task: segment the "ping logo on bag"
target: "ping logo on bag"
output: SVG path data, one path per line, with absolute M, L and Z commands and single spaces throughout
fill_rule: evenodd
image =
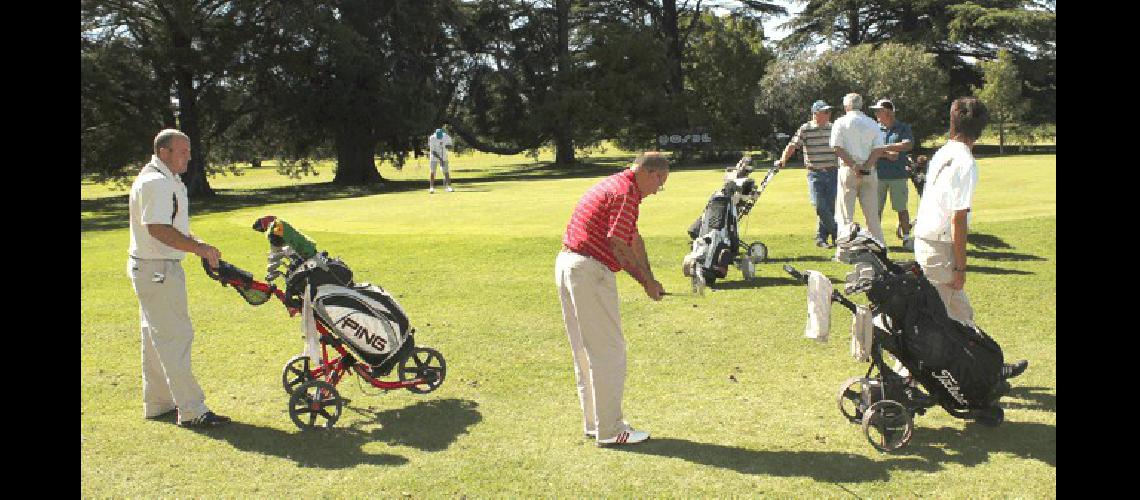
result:
M 351 314 L 347 314 L 335 323 L 336 326 L 349 331 L 357 338 L 362 340 L 369 345 L 382 352 L 386 351 L 387 343 L 383 334 L 379 332 L 373 333 L 368 330 L 366 326 L 361 324 L 353 319 Z
M 944 369 L 940 374 L 931 372 L 932 374 L 947 390 L 954 399 L 964 406 L 969 404 L 962 395 L 958 383 L 954 378 L 949 371 Z

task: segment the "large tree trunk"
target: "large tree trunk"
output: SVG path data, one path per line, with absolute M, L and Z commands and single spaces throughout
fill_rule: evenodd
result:
M 368 134 L 353 130 L 339 131 L 335 139 L 335 145 L 337 157 L 337 169 L 333 180 L 335 184 L 352 185 L 365 185 L 384 181 L 375 165 L 374 155 L 376 143 Z
M 675 0 L 663 0 L 662 23 L 661 29 L 665 39 L 668 64 L 670 92 L 674 98 L 680 99 L 684 89 L 683 70 L 683 47 L 678 25 L 678 13 Z
M 564 98 L 568 90 L 566 82 L 571 78 L 571 63 L 569 53 L 569 32 L 570 0 L 558 0 L 556 5 L 557 9 L 558 37 L 558 73 L 557 78 L 559 89 L 559 95 Z M 555 136 L 556 156 L 555 160 L 556 164 L 565 165 L 576 163 L 574 143 L 572 134 L 573 128 L 572 110 L 568 107 L 561 107 L 562 114 L 555 122 L 556 129 Z
M 186 185 L 188 196 L 192 198 L 210 197 L 215 195 L 206 175 L 206 166 L 207 150 L 202 140 L 202 132 L 196 105 L 196 93 L 192 86 L 193 77 L 189 71 L 180 67 L 176 72 L 176 92 L 179 102 L 178 126 L 180 130 L 190 138 L 191 148 L 191 157 L 186 172 L 181 175 L 182 181 Z M 176 46 L 179 39 L 176 35 Z

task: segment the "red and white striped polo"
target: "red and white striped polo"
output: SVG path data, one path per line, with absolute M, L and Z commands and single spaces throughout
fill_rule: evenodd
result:
M 563 244 L 573 252 L 596 259 L 612 271 L 617 272 L 621 270 L 608 241 L 608 237 L 616 237 L 632 245 L 634 235 L 637 234 L 637 222 L 642 195 L 635 182 L 633 169 L 626 169 L 602 180 L 586 192 L 575 207 L 563 238 Z

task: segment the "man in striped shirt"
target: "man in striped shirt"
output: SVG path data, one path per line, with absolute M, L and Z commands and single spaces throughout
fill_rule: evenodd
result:
M 833 248 L 837 230 L 837 224 L 835 218 L 835 205 L 838 181 L 837 174 L 837 159 L 834 149 L 830 147 L 831 125 L 830 118 L 831 108 L 824 100 L 817 100 L 811 107 L 813 118 L 800 127 L 785 148 L 778 164 L 784 165 L 798 148 L 802 147 L 811 203 L 815 207 L 818 219 L 815 243 L 818 247 Z
M 658 152 L 647 152 L 638 156 L 630 168 L 610 176 L 593 186 L 580 200 L 574 210 L 562 240 L 562 250 L 556 259 L 555 280 L 559 290 L 563 316 L 572 350 L 579 398 L 584 418 L 584 429 L 587 436 L 596 439 L 598 445 L 637 443 L 650 438 L 647 432 L 634 430 L 623 420 L 622 401 L 626 371 L 626 344 L 621 330 L 620 312 L 615 273 L 624 269 L 640 284 L 651 299 L 658 301 L 664 293 L 663 286 L 655 278 L 649 264 L 643 240 L 636 229 L 640 203 L 647 196 L 657 193 L 665 183 L 669 174 L 668 159 Z

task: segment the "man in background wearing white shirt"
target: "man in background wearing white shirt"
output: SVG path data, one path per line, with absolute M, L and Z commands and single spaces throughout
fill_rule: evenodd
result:
M 966 277 L 966 246 L 971 205 L 978 181 L 978 168 L 971 149 L 989 120 L 988 111 L 983 103 L 975 97 L 962 97 L 953 101 L 950 112 L 950 137 L 948 142 L 937 151 L 929 163 L 928 171 L 914 229 L 915 241 L 915 258 L 923 270 L 924 274 L 938 292 L 951 318 L 974 328 L 974 313 L 964 289 Z M 1028 364 L 1025 359 L 1013 364 L 1006 364 L 1002 371 L 1006 378 L 1016 377 L 1024 371 Z
M 875 240 L 885 248 L 886 242 L 880 224 L 878 205 L 878 187 L 875 160 L 871 155 L 873 148 L 884 145 L 884 138 L 878 123 L 860 111 L 862 104 L 862 97 L 856 93 L 849 93 L 842 98 L 846 114 L 835 121 L 831 131 L 830 144 L 839 159 L 838 188 L 836 199 L 836 220 L 838 227 L 838 238 L 843 239 L 849 235 L 853 222 L 856 197 L 861 205 L 867 229 Z M 837 258 L 840 252 L 837 248 Z
M 446 190 L 449 192 L 453 191 L 450 183 L 447 146 L 452 145 L 452 139 L 441 126 L 432 134 L 428 138 L 429 155 L 431 156 L 429 164 L 430 171 L 429 188 L 429 193 L 434 193 L 434 183 L 436 172 L 436 167 L 438 163 L 444 174 Z

